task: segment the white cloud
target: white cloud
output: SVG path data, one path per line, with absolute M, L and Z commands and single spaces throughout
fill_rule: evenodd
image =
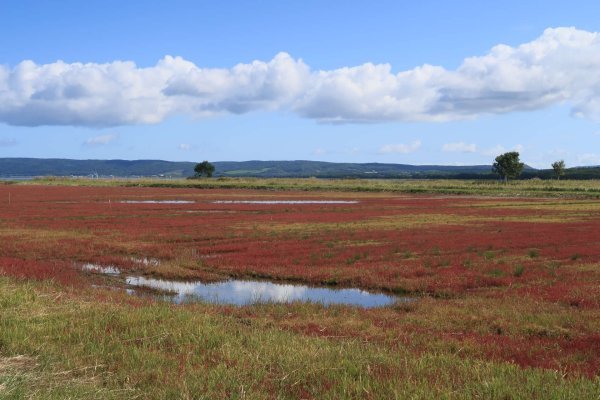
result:
M 179 57 L 166 56 L 153 67 L 139 68 L 133 62 L 119 61 L 104 64 L 55 62 L 51 64 L 38 65 L 31 61 L 24 61 L 13 68 L 0 66 L 0 122 L 25 126 L 48 125 L 108 126 L 157 123 L 173 115 L 185 115 L 197 118 L 226 113 L 238 114 L 254 111 L 291 111 L 320 122 L 339 123 L 391 121 L 441 121 L 476 118 L 481 115 L 533 110 L 560 103 L 569 103 L 573 116 L 600 120 L 600 34 L 571 28 L 546 29 L 537 39 L 516 47 L 497 45 L 483 56 L 469 57 L 454 71 L 439 66 L 423 65 L 407 71 L 394 72 L 389 64 L 366 64 L 332 70 L 313 70 L 301 60 L 284 53 L 277 54 L 271 61 L 257 61 L 228 68 L 203 68 Z
M 409 144 L 387 144 L 382 146 L 379 150 L 379 154 L 407 154 L 412 153 L 418 150 L 421 146 L 421 141 L 417 140 Z
M 507 149 L 503 146 L 501 145 L 497 145 L 491 148 L 489 148 L 485 149 L 480 152 L 482 155 L 495 157 L 508 151 L 515 151 L 521 153 L 523 152 L 524 148 L 524 146 L 520 144 L 516 144 L 512 149 Z
M 577 157 L 577 163 L 578 165 L 587 166 L 595 166 L 600 165 L 600 154 L 592 153 L 586 153 L 578 156 Z
M 447 143 L 443 145 L 442 150 L 445 152 L 456 152 L 469 153 L 473 153 L 477 152 L 477 146 L 474 144 L 467 144 L 463 142 L 456 142 L 454 143 Z
M 568 150 L 560 148 L 557 148 L 547 151 L 547 155 L 549 156 L 556 157 L 564 157 L 569 155 L 570 153 Z
M 13 138 L 0 138 L 0 147 L 6 147 L 15 146 L 17 143 L 17 141 Z
M 178 149 L 182 151 L 187 151 L 191 150 L 193 146 L 191 144 L 185 143 L 183 143 L 178 145 Z
M 326 149 L 320 147 L 315 149 L 314 148 L 313 154 L 317 156 L 321 156 L 327 154 L 327 153 Z
M 101 135 L 90 138 L 84 141 L 83 145 L 91 147 L 100 146 L 106 145 L 114 141 L 118 138 L 118 134 L 104 134 L 106 135 Z

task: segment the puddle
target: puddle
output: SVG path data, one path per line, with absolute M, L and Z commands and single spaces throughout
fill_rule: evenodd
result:
M 96 264 L 90 263 L 86 263 L 81 266 L 82 270 L 97 273 L 109 275 L 118 275 L 122 272 L 117 267 L 113 266 L 104 266 Z
M 126 276 L 124 282 L 126 286 L 125 290 L 129 295 L 148 296 L 177 304 L 195 302 L 207 302 L 219 304 L 227 304 L 243 306 L 258 303 L 276 303 L 309 302 L 331 305 L 335 304 L 356 306 L 365 308 L 380 307 L 390 305 L 400 301 L 414 301 L 410 298 L 403 298 L 381 293 L 374 293 L 359 289 L 338 289 L 292 284 L 273 283 L 267 281 L 231 280 L 213 283 L 172 281 L 136 276 Z M 81 265 L 81 269 L 85 271 L 117 277 L 121 275 L 121 271 L 117 266 L 86 263 Z M 160 261 L 153 258 L 130 258 L 137 263 L 147 265 L 158 265 Z
M 110 275 L 121 275 L 121 270 L 117 267 L 113 265 L 103 265 L 91 263 L 86 263 L 81 265 L 81 269 L 85 271 L 94 273 Z M 131 257 L 130 260 L 135 263 L 139 265 L 148 266 L 159 266 L 160 262 L 157 258 L 146 258 L 148 257 L 139 258 Z
M 213 202 L 213 204 L 356 204 L 359 202 L 357 201 L 331 200 L 218 200 Z
M 128 204 L 191 204 L 195 203 L 195 201 L 183 200 L 126 200 L 122 201 L 119 201 L 119 203 Z
M 137 264 L 141 264 L 145 266 L 156 266 L 160 265 L 160 261 L 158 259 L 154 258 L 146 258 L 148 257 L 138 258 L 133 257 L 129 259 Z
M 321 303 L 325 305 L 341 304 L 358 306 L 366 308 L 379 307 L 390 305 L 398 301 L 413 301 L 409 299 L 404 299 L 380 293 L 372 293 L 358 289 L 337 289 L 310 287 L 302 285 L 280 284 L 261 281 L 232 280 L 223 282 L 212 283 L 192 282 L 180 282 L 130 276 L 126 278 L 127 286 L 158 290 L 165 293 L 153 296 L 178 304 L 199 301 L 210 302 L 219 304 L 246 305 L 258 303 L 273 303 L 308 302 Z M 128 294 L 142 294 L 129 289 Z

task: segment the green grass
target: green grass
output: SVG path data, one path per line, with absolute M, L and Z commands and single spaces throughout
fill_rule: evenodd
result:
M 229 175 L 245 175 L 243 174 L 249 175 L 265 173 L 273 168 L 261 168 L 263 169 L 251 170 L 243 170 L 245 169 L 233 170 L 225 171 L 224 174 Z
M 412 180 L 382 179 L 328 179 L 306 178 L 291 179 L 285 178 L 224 178 L 187 180 L 183 179 L 174 180 L 146 179 L 78 179 L 47 177 L 29 181 L 7 182 L 4 184 L 32 185 L 30 184 L 92 186 L 132 186 L 161 187 L 218 188 L 225 189 L 292 190 L 311 191 L 315 190 L 369 192 L 424 193 L 473 195 L 488 196 L 528 196 L 600 198 L 600 180 L 528 180 L 512 181 L 506 184 L 493 180 Z
M 491 196 L 532 196 L 539 182 L 501 185 L 460 181 L 207 180 L 174 182 L 183 186 L 193 184 L 198 190 L 66 190 L 84 201 L 63 203 L 59 188 L 0 186 L 5 192 L 22 192 L 22 207 L 2 208 L 0 262 L 6 274 L 21 276 L 17 268 L 33 267 L 30 279 L 51 279 L 44 269 L 70 268 L 73 262 L 123 263 L 124 269 L 132 265 L 131 258 L 156 257 L 161 265 L 144 267 L 144 274 L 169 278 L 210 280 L 230 276 L 253 277 L 389 290 L 400 295 L 417 295 L 418 300 L 370 310 L 339 306 L 326 308 L 315 304 L 272 304 L 241 307 L 194 304 L 178 306 L 144 300 L 117 290 L 90 288 L 89 283 L 112 285 L 116 282 L 97 275 L 52 275 L 57 282 L 70 282 L 75 288 L 48 281 L 19 280 L 0 275 L 0 399 L 242 398 L 253 399 L 339 398 L 554 399 L 597 399 L 600 391 L 597 348 L 599 327 L 598 259 L 577 240 L 586 234 L 585 246 L 596 246 L 597 201 L 564 199 L 444 199 L 441 209 L 425 212 L 419 202 L 433 196 L 390 196 L 376 191 L 469 189 Z M 360 199 L 358 218 L 347 215 L 347 206 L 335 207 L 332 220 L 322 218 L 318 207 L 307 221 L 288 214 L 288 208 L 268 213 L 215 215 L 215 219 L 167 208 L 105 207 L 106 192 L 127 192 L 119 196 L 146 199 L 180 197 L 197 200 L 200 213 L 213 198 L 288 197 Z M 260 265 L 245 267 L 245 259 L 229 264 L 198 256 L 213 253 L 211 242 L 267 246 L 277 246 L 277 241 L 311 243 L 278 257 L 264 269 Z M 494 240 L 509 221 L 548 222 L 552 233 L 567 221 L 576 229 L 568 242 L 557 244 L 534 240 L 525 244 Z M 287 190 L 313 190 L 322 184 L 328 192 L 284 193 L 247 191 L 216 192 L 200 190 L 210 184 L 282 186 Z M 494 244 L 468 238 L 453 244 L 452 232 L 475 229 L 470 234 L 491 232 Z M 584 189 L 598 190 L 589 182 L 561 182 L 562 195 L 571 196 Z M 139 181 L 76 181 L 67 184 L 129 186 Z M 418 206 L 406 210 L 403 197 Z M 143 181 L 148 186 L 169 181 Z M 360 193 L 363 184 L 371 193 Z M 47 184 L 66 184 L 60 179 Z
M 525 269 L 523 265 L 521 264 L 517 264 L 514 269 L 513 274 L 515 277 L 519 277 L 523 274 Z
M 505 399 L 509 398 L 572 399 L 597 398 L 600 388 L 599 379 L 565 378 L 556 372 L 534 369 L 523 369 L 508 363 L 462 358 L 459 349 L 431 351 L 416 354 L 392 339 L 383 345 L 351 337 L 319 337 L 298 334 L 275 325 L 268 319 L 252 318 L 252 314 L 269 314 L 281 319 L 291 315 L 320 313 L 318 305 L 267 305 L 250 307 L 232 312 L 230 308 L 205 305 L 175 306 L 166 304 L 134 302 L 117 293 L 106 292 L 106 302 L 100 302 L 89 293 L 80 294 L 48 283 L 24 283 L 0 276 L 0 399 L 33 398 L 37 399 L 204 398 L 208 399 L 247 398 L 251 399 L 290 398 L 348 399 L 353 398 L 392 398 Z

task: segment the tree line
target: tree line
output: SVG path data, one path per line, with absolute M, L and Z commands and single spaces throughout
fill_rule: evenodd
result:
M 522 174 L 525 164 L 520 161 L 520 152 L 512 151 L 497 156 L 492 166 L 492 171 L 500 177 L 500 179 L 507 183 L 509 179 L 516 179 Z M 202 162 L 195 165 L 193 178 L 200 178 L 205 176 L 209 178 L 213 175 L 215 168 L 213 164 L 205 160 Z M 564 175 L 566 166 L 564 160 L 558 160 L 551 164 L 552 169 L 557 180 Z
M 520 160 L 518 152 L 515 151 L 502 154 L 496 157 L 491 170 L 498 175 L 505 183 L 510 179 L 515 179 L 520 176 L 524 168 L 524 164 Z M 558 181 L 565 171 L 565 164 L 564 160 L 558 160 L 551 164 L 554 174 Z

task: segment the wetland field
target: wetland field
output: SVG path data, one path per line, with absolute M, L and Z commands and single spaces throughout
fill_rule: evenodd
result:
M 0 399 L 161 399 L 165 398 L 246 399 L 442 398 L 455 399 L 599 399 L 600 384 L 600 181 L 532 181 L 507 184 L 460 181 L 269 180 L 95 181 L 50 179 L 0 185 Z

